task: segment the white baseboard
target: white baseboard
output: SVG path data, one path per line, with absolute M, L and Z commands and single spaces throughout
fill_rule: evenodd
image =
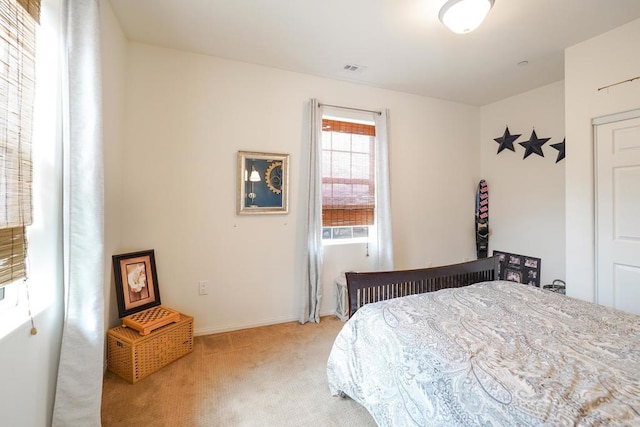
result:
M 206 335 L 229 332 L 239 330 L 272 325 L 283 323 L 298 321 L 298 317 L 289 317 L 285 318 L 279 318 L 255 322 L 231 324 L 214 328 L 194 328 L 194 336 L 199 336 Z M 335 315 L 334 311 L 329 311 L 331 312 L 320 313 L 320 317 Z

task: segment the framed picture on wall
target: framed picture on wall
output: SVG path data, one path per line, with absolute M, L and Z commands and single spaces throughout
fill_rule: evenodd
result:
M 114 278 L 117 298 L 119 315 L 121 318 L 129 315 L 161 304 L 157 276 L 154 252 L 152 249 L 144 251 L 115 255 L 113 257 Z
M 288 180 L 289 160 L 289 154 L 263 153 L 259 152 L 239 151 L 237 160 L 238 164 L 237 177 L 238 184 L 237 205 L 237 213 L 241 215 L 248 214 L 288 214 L 288 202 L 289 184 Z

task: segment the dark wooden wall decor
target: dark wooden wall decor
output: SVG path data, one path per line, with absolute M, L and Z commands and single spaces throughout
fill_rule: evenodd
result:
M 524 159 L 534 153 L 542 157 L 544 157 L 542 146 L 552 138 L 538 138 L 534 128 L 528 141 L 520 142 L 518 144 L 525 148 Z M 499 154 L 506 149 L 516 152 L 513 144 L 522 134 L 511 134 L 507 125 L 502 136 L 493 139 L 499 144 L 497 154 Z M 565 138 L 560 143 L 550 144 L 550 146 L 558 151 L 556 162 L 557 163 L 565 158 Z

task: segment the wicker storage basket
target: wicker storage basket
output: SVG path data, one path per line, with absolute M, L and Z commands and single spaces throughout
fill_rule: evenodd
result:
M 147 335 L 141 335 L 135 330 L 122 326 L 113 328 L 108 331 L 108 369 L 133 384 L 192 351 L 193 347 L 193 317 L 181 314 L 180 321 L 159 328 Z

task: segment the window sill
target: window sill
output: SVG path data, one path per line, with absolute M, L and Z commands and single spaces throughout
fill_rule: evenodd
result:
M 4 287 L 5 291 L 5 298 L 0 303 L 0 339 L 7 335 L 29 320 L 28 314 L 28 308 L 21 302 L 26 300 L 26 294 L 22 290 L 20 286 L 20 282 L 14 282 Z
M 366 244 L 369 242 L 369 238 L 363 237 L 365 238 L 356 238 L 334 239 L 327 239 L 322 241 L 322 245 L 325 246 L 350 245 L 348 244 Z

